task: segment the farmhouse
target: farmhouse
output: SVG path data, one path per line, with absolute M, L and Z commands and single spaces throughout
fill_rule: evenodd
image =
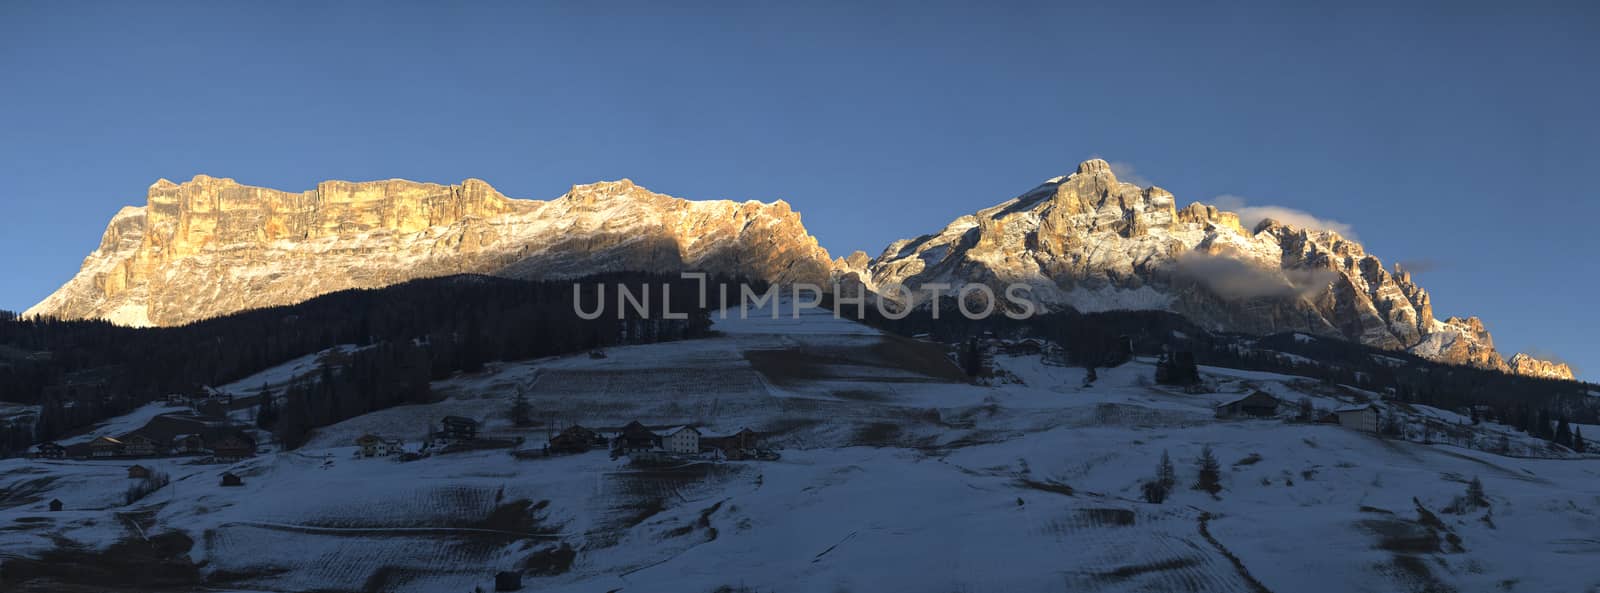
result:
M 457 416 L 446 416 L 441 421 L 441 430 L 438 436 L 443 439 L 460 441 L 475 439 L 480 424 L 473 419 Z
M 1362 432 L 1377 433 L 1379 428 L 1379 412 L 1376 407 L 1371 404 L 1362 404 L 1340 408 L 1334 411 L 1340 425 Z
M 659 436 L 646 428 L 639 421 L 633 421 L 624 427 L 619 435 L 612 440 L 611 448 L 614 453 L 624 454 L 636 451 L 648 451 L 660 447 L 661 440 Z
M 691 426 L 682 426 L 669 429 L 663 433 L 662 440 L 663 446 L 668 452 L 676 454 L 697 454 L 700 450 L 700 440 L 701 434 L 698 429 Z
M 554 453 L 578 453 L 587 451 L 598 442 L 602 443 L 605 441 L 596 432 L 580 425 L 573 425 L 550 439 L 549 444 L 549 452 Z
M 97 438 L 89 444 L 90 456 L 96 458 L 104 458 L 117 457 L 123 455 L 124 444 L 119 440 L 105 435 Z
M 1275 414 L 1279 404 L 1278 399 L 1262 391 L 1255 391 L 1247 395 L 1224 402 L 1215 406 L 1215 414 L 1217 418 L 1234 418 L 1247 416 L 1254 417 L 1269 417 Z
M 66 455 L 66 451 L 64 447 L 54 442 L 46 442 L 38 445 L 37 450 L 36 457 L 43 459 L 63 459 Z
M 755 457 L 761 445 L 759 434 L 748 428 L 742 428 L 736 434 L 726 436 L 706 437 L 701 438 L 702 449 L 719 451 L 726 459 L 737 460 Z
M 182 434 L 174 438 L 172 442 L 172 449 L 175 454 L 186 455 L 193 455 L 203 453 L 205 449 L 205 440 L 201 434 Z
M 398 439 L 389 440 L 373 434 L 368 433 L 354 440 L 359 449 L 359 455 L 363 457 L 384 457 L 403 453 L 403 441 Z
M 236 461 L 248 458 L 254 455 L 256 446 L 253 440 L 241 434 L 234 434 L 220 439 L 212 445 L 212 452 L 215 459 L 219 461 Z
M 155 440 L 147 436 L 135 433 L 124 436 L 120 439 L 123 444 L 123 455 L 131 457 L 148 457 L 155 456 L 158 449 L 158 445 Z

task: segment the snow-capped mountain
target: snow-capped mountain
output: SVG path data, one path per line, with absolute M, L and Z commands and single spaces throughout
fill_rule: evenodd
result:
M 327 181 L 301 194 L 243 185 L 229 179 L 199 176 L 181 185 L 162 179 L 149 188 L 147 206 L 123 208 L 111 221 L 98 248 L 86 258 L 79 274 L 25 314 L 71 319 L 100 318 L 131 326 L 172 326 L 253 308 L 292 304 L 338 290 L 381 287 L 419 278 L 467 273 L 491 274 L 519 278 L 556 278 L 622 270 L 668 272 L 689 269 L 745 275 L 770 281 L 826 281 L 830 266 L 828 255 L 805 230 L 798 215 L 784 202 L 691 201 L 655 193 L 625 180 L 577 186 L 553 201 L 509 199 L 480 179 L 449 186 L 400 180 L 364 182 Z
M 926 283 L 986 282 L 998 292 L 1011 282 L 1031 284 L 1036 300 L 1056 308 L 1069 307 L 1085 312 L 1124 309 L 1169 309 L 1215 329 L 1261 334 L 1294 331 L 1338 337 L 1382 348 L 1408 351 L 1431 359 L 1546 377 L 1573 378 L 1570 368 L 1519 354 L 1511 365 L 1495 350 L 1491 336 L 1478 318 L 1436 320 L 1428 293 L 1397 265 L 1392 272 L 1359 244 L 1332 231 L 1292 227 L 1270 219 L 1246 230 L 1238 215 L 1196 202 L 1179 210 L 1170 191 L 1118 181 L 1107 161 L 1096 159 L 1081 163 L 1072 175 L 1052 179 L 1015 198 L 959 218 L 937 233 L 895 242 L 865 266 L 836 262 L 836 269 L 852 269 L 874 288 L 897 284 L 914 289 Z

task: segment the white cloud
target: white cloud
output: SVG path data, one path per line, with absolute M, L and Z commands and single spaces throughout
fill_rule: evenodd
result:
M 1149 180 L 1143 177 L 1136 172 L 1136 168 L 1130 163 L 1119 161 L 1112 161 L 1108 163 L 1113 173 L 1119 181 L 1136 184 L 1142 187 L 1149 187 L 1153 185 Z
M 1184 255 L 1177 262 L 1177 275 L 1199 282 L 1224 299 L 1302 297 L 1320 294 L 1338 276 L 1331 269 L 1290 269 L 1286 270 L 1262 267 L 1245 261 L 1232 254 L 1226 253 L 1215 255 L 1192 252 Z
M 1307 212 L 1287 207 L 1271 205 L 1249 205 L 1246 199 L 1239 196 L 1224 194 L 1213 199 L 1213 204 L 1219 209 L 1237 213 L 1245 229 L 1253 229 L 1261 221 L 1269 218 L 1291 226 L 1302 228 L 1333 231 L 1352 241 L 1358 240 L 1352 226 L 1336 220 L 1321 218 Z

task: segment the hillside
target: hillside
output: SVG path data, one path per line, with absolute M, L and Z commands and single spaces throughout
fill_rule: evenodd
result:
M 1380 401 L 1419 441 L 1421 426 L 1454 427 L 1431 444 L 1383 439 L 1336 425 L 1289 423 L 1295 399 L 1325 411 L 1379 397 L 1373 393 L 1285 374 L 1203 366 L 1204 387 L 1192 392 L 1151 384 L 1152 359 L 1137 358 L 1085 384 L 1084 369 L 1059 366 L 1044 355 L 995 353 L 986 385 L 957 381 L 935 345 L 908 341 L 813 310 L 799 319 L 716 320 L 719 336 L 676 343 L 611 347 L 600 357 L 580 355 L 491 364 L 483 371 L 433 382 L 442 401 L 380 410 L 316 430 L 305 447 L 224 466 L 155 461 L 174 484 L 130 506 L 120 505 L 126 462 L 0 460 L 1 581 L 12 591 L 100 590 L 127 582 L 112 558 L 145 557 L 172 568 L 152 590 L 302 591 L 424 591 L 490 589 L 495 571 L 518 570 L 531 591 L 1295 591 L 1583 591 L 1600 585 L 1587 565 L 1597 551 L 1600 460 L 1560 452 L 1509 429 L 1429 407 Z M 412 442 L 444 414 L 482 419 L 486 439 L 524 437 L 535 448 L 554 428 L 576 423 L 605 430 L 636 420 L 652 426 L 692 423 L 713 436 L 751 427 L 782 454 L 777 460 L 702 462 L 644 471 L 600 452 L 519 460 L 503 449 L 445 453 L 407 463 L 352 457 L 355 437 L 372 431 Z M 1212 406 L 1260 389 L 1286 400 L 1276 419 L 1218 419 Z M 1164 504 L 1141 501 L 1141 483 L 1152 478 L 1162 453 L 1172 456 L 1180 483 Z M 1205 445 L 1221 462 L 1221 489 L 1215 497 L 1188 488 Z M 541 426 L 516 429 L 505 414 L 519 388 L 529 398 Z M 1483 484 L 1489 507 L 1447 513 L 1475 477 Z M 217 485 L 224 470 L 243 476 L 242 488 Z M 262 377 L 297 375 L 294 361 Z M 44 510 L 52 497 L 66 503 L 60 513 Z M 1511 456 L 1490 453 L 1505 437 Z

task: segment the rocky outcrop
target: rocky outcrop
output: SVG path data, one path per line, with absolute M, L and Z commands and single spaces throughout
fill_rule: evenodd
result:
M 928 283 L 984 282 L 999 290 L 1009 283 L 1027 283 L 1041 303 L 1088 312 L 1117 309 L 1167 309 L 1215 329 L 1261 334 L 1293 331 L 1332 336 L 1388 349 L 1410 351 L 1431 359 L 1507 371 L 1562 375 L 1564 370 L 1519 354 L 1522 365 L 1509 365 L 1494 348 L 1492 338 L 1477 318 L 1436 320 L 1429 294 L 1398 266 L 1391 271 L 1358 244 L 1332 231 L 1298 228 L 1267 219 L 1246 230 L 1237 215 L 1198 202 L 1179 209 L 1170 191 L 1120 182 L 1104 160 L 1085 161 L 1070 175 L 1053 179 L 1013 199 L 955 220 L 938 233 L 893 243 L 869 265 L 869 285 L 877 289 L 893 283 L 912 288 Z
M 1571 380 L 1575 377 L 1573 371 L 1568 364 L 1536 359 L 1528 355 L 1520 353 L 1512 357 L 1508 363 L 1512 372 L 1522 375 L 1556 379 Z
M 689 269 L 748 276 L 774 282 L 826 282 L 832 270 L 828 255 L 805 230 L 798 215 L 784 202 L 689 201 L 651 192 L 626 180 L 577 186 L 550 202 L 507 198 L 483 181 L 471 179 L 454 186 L 398 180 L 366 182 L 328 181 L 309 191 L 294 193 L 239 184 L 231 179 L 198 176 L 182 185 L 162 179 L 149 188 L 146 206 L 124 208 L 111 221 L 98 248 L 87 257 L 78 275 L 24 315 L 73 319 L 102 319 L 133 326 L 172 326 L 247 309 L 290 304 L 339 290 L 380 287 L 418 278 L 464 273 L 492 274 L 520 278 L 558 278 L 621 270 L 675 271 Z

